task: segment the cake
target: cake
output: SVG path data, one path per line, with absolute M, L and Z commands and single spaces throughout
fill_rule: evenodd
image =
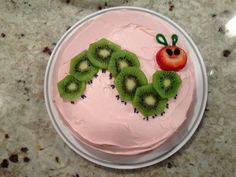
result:
M 142 153 L 146 153 L 157 148 L 167 141 L 176 133 L 187 119 L 187 115 L 194 101 L 195 80 L 194 73 L 194 68 L 183 41 L 169 24 L 153 15 L 143 12 L 132 10 L 115 10 L 106 12 L 91 19 L 86 22 L 73 32 L 69 39 L 64 42 L 59 51 L 53 73 L 53 100 L 61 118 L 77 140 L 89 146 L 105 153 L 117 155 L 133 155 Z

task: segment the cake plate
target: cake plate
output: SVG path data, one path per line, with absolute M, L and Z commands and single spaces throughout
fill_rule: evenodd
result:
M 140 168 L 152 165 L 162 161 L 166 159 L 182 148 L 193 135 L 201 121 L 205 108 L 207 100 L 208 88 L 206 69 L 200 53 L 193 41 L 185 31 L 178 25 L 167 17 L 155 12 L 144 8 L 121 6 L 119 7 L 109 8 L 94 13 L 77 22 L 64 34 L 57 44 L 53 51 L 47 66 L 44 83 L 44 92 L 46 107 L 51 121 L 57 132 L 68 146 L 78 154 L 84 158 L 99 165 L 119 169 L 133 169 Z M 132 11 L 139 11 L 150 14 L 162 20 L 172 27 L 183 41 L 184 42 L 189 53 L 190 58 L 194 65 L 196 85 L 196 91 L 195 96 L 196 100 L 189 113 L 188 118 L 182 126 L 181 130 L 168 141 L 154 150 L 144 154 L 131 156 L 121 156 L 109 154 L 96 150 L 77 140 L 62 120 L 52 100 L 52 80 L 53 70 L 57 57 L 57 55 L 63 43 L 79 28 L 85 23 L 91 19 L 106 12 L 120 10 L 124 9 Z

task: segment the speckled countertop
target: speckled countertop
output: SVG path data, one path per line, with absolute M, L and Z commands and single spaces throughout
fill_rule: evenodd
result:
M 7 177 L 114 177 L 145 177 L 169 176 L 182 177 L 231 177 L 236 176 L 236 69 L 236 36 L 229 37 L 230 30 L 224 26 L 234 17 L 236 6 L 236 0 L 216 0 L 212 1 L 204 0 L 193 1 L 185 0 L 176 1 L 134 0 L 115 0 L 111 2 L 102 0 L 26 0 L 0 0 L 0 177 Z M 119 5 L 130 5 L 144 7 L 161 13 L 172 19 L 185 29 L 193 39 L 202 53 L 209 77 L 209 99 L 202 123 L 193 137 L 181 150 L 170 158 L 156 165 L 138 170 L 115 170 L 98 166 L 78 156 L 67 146 L 57 134 L 49 120 L 45 105 L 43 94 L 43 82 L 45 70 L 50 54 L 56 43 L 66 30 L 77 21 L 89 14 L 98 10 Z M 233 27 L 236 31 L 236 22 Z

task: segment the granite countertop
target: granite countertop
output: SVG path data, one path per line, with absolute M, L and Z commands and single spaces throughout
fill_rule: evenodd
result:
M 230 0 L 217 0 L 213 1 L 201 0 L 195 1 L 183 0 L 179 1 L 131 0 L 115 0 L 111 1 L 97 0 L 0 0 L 0 132 L 0 177 L 114 177 L 145 177 L 167 176 L 184 177 L 231 177 L 236 176 L 236 122 L 235 118 L 236 112 L 236 36 L 229 36 L 231 28 L 236 29 L 236 23 L 227 26 L 228 21 L 233 18 L 235 13 L 236 1 Z M 91 13 L 106 8 L 120 5 L 137 6 L 148 8 L 163 14 L 175 21 L 187 31 L 200 49 L 205 62 L 209 79 L 209 97 L 203 120 L 193 138 L 178 152 L 167 160 L 153 166 L 137 170 L 114 170 L 96 165 L 75 154 L 62 140 L 56 132 L 49 120 L 44 101 L 43 88 L 44 74 L 49 57 L 56 43 L 69 27 L 82 18 Z

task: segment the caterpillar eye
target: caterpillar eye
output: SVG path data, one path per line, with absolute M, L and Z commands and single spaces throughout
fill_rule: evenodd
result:
M 167 47 L 166 52 L 169 56 L 172 56 L 173 54 L 172 50 L 168 48 Z
M 178 49 L 177 47 L 174 51 L 175 56 L 176 55 L 179 55 L 180 53 L 179 47 Z

